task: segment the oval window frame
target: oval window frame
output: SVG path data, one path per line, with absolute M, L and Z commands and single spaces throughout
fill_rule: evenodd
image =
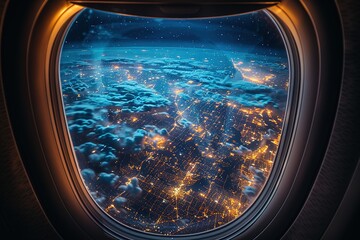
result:
M 15 58 L 27 59 L 16 68 L 6 63 L 9 68 L 4 68 L 4 85 L 9 114 L 14 127 L 14 132 L 21 155 L 35 191 L 49 218 L 54 222 L 67 219 L 73 222 L 75 226 L 58 226 L 58 230 L 65 236 L 87 236 L 104 237 L 104 232 L 111 236 L 115 236 L 111 229 L 99 227 L 78 195 L 78 190 L 72 182 L 67 164 L 65 160 L 69 150 L 57 127 L 62 127 L 58 117 L 50 87 L 54 72 L 50 71 L 51 58 L 50 53 L 58 32 L 64 24 L 76 11 L 76 6 L 70 5 L 63 1 L 51 2 L 39 1 L 29 15 L 17 17 L 15 19 L 28 19 L 31 25 L 29 34 L 26 26 L 18 28 L 19 36 L 26 36 L 18 41 L 24 42 L 25 50 L 21 49 L 20 55 Z M 295 219 L 297 211 L 289 211 L 294 208 L 299 209 L 304 201 L 319 168 L 324 146 L 328 136 L 315 130 L 321 123 L 328 111 L 336 107 L 336 101 L 330 101 L 323 110 L 319 106 L 335 95 L 338 96 L 342 69 L 341 51 L 330 51 L 332 46 L 339 46 L 336 42 L 341 36 L 337 28 L 330 33 L 323 29 L 321 24 L 314 14 L 321 13 L 321 9 L 317 9 L 315 4 L 284 0 L 280 5 L 269 9 L 287 28 L 292 35 L 299 54 L 299 98 L 288 150 L 286 156 L 288 160 L 282 172 L 282 179 L 278 183 L 276 193 L 260 217 L 248 227 L 246 231 L 238 234 L 234 233 L 231 237 L 235 237 L 240 234 L 245 239 L 257 237 L 273 237 L 286 231 L 286 227 L 278 224 L 283 219 Z M 15 120 L 20 118 L 29 121 L 29 128 L 22 132 L 21 122 Z M 16 107 L 18 102 L 23 103 L 27 110 L 20 114 Z M 19 91 L 25 94 L 11 97 L 11 93 L 18 93 L 19 85 L 26 91 Z M 328 60 L 323 56 L 340 56 L 339 60 Z M 324 44 L 323 37 L 333 36 L 329 44 Z M 321 145 L 321 149 L 312 147 L 313 142 Z M 15 76 L 15 83 L 10 83 L 10 76 Z M 34 143 L 31 148 L 26 145 L 30 140 Z M 67 230 L 76 229 L 81 231 L 75 233 Z M 326 63 L 331 63 L 331 68 L 326 68 Z M 332 78 L 326 79 L 330 74 L 336 74 Z M 331 81 L 334 77 L 338 82 Z M 5 56 L 11 54 L 5 51 Z M 332 7 L 330 11 L 336 12 Z
M 294 41 L 288 30 L 285 30 L 278 19 L 268 10 L 257 10 L 263 11 L 274 24 L 282 38 L 287 53 L 287 57 L 289 68 L 289 86 L 287 92 L 287 102 L 282 127 L 281 136 L 277 151 L 271 171 L 267 180 L 261 191 L 255 200 L 243 214 L 235 219 L 217 228 L 201 232 L 182 235 L 172 235 L 168 236 L 149 232 L 144 232 L 126 225 L 116 220 L 108 214 L 90 197 L 93 204 L 89 203 L 89 198 L 83 195 L 90 195 L 81 176 L 80 169 L 77 163 L 76 157 L 66 119 L 61 87 L 60 72 L 60 58 L 63 43 L 72 24 L 86 7 L 71 17 L 61 30 L 56 37 L 56 42 L 53 47 L 52 62 L 57 66 L 54 71 L 58 73 L 56 79 L 49 81 L 52 83 L 58 83 L 51 86 L 54 103 L 61 105 L 57 107 L 61 113 L 59 116 L 60 120 L 63 124 L 59 131 L 67 130 L 62 135 L 65 139 L 68 150 L 71 145 L 72 151 L 72 156 L 69 156 L 67 165 L 71 168 L 72 179 L 83 184 L 80 194 L 82 201 L 87 205 L 92 207 L 87 209 L 95 209 L 91 213 L 95 219 L 104 219 L 103 225 L 107 225 L 105 229 L 112 229 L 116 237 L 133 237 L 130 239 L 187 239 L 191 240 L 196 239 L 217 239 L 228 238 L 230 232 L 242 233 L 256 220 L 271 199 L 282 173 L 282 169 L 286 163 L 286 161 L 283 149 L 285 144 L 289 144 L 290 138 L 286 136 L 290 130 L 289 127 L 293 125 L 294 115 L 294 109 L 296 109 L 296 102 L 299 91 L 299 79 L 297 78 L 298 70 L 298 61 L 296 49 Z

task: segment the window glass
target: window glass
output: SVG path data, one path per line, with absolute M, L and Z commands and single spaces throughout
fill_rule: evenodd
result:
M 240 217 L 253 203 L 262 191 L 272 170 L 281 135 L 287 100 L 289 80 L 288 60 L 284 42 L 277 27 L 265 12 L 257 12 L 236 16 L 206 19 L 187 20 L 132 17 L 85 9 L 76 18 L 70 27 L 63 44 L 60 60 L 60 78 L 65 114 L 79 169 L 88 192 L 101 209 L 120 223 L 137 230 L 165 235 L 191 234 L 215 229 Z

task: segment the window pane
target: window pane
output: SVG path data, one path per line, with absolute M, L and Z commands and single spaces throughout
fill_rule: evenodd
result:
M 78 164 L 84 183 L 92 197 L 105 212 L 119 222 L 138 230 L 166 235 L 192 234 L 220 227 L 241 216 L 254 202 L 265 185 L 271 171 L 280 140 L 288 94 L 289 74 L 287 54 L 280 32 L 268 15 L 263 12 L 257 12 L 244 15 L 209 19 L 185 20 L 156 19 L 124 16 L 86 9 L 74 20 L 64 41 L 60 62 L 60 73 L 63 99 L 67 122 Z

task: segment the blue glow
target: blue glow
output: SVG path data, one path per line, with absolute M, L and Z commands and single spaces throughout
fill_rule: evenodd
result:
M 141 231 L 166 235 L 173 235 L 197 233 L 217 228 L 238 218 L 250 207 L 263 188 L 272 169 L 280 139 L 287 100 L 289 79 L 288 61 L 285 47 L 278 29 L 265 13 L 259 12 L 239 16 L 196 20 L 176 20 L 129 17 L 101 12 L 87 9 L 80 14 L 70 28 L 64 42 L 60 62 L 60 71 L 63 99 L 68 126 L 83 180 L 93 198 L 103 210 L 121 223 Z

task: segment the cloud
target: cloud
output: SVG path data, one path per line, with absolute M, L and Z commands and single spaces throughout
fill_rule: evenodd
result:
M 91 195 L 98 204 L 102 204 L 106 201 L 106 197 L 103 195 L 105 194 L 103 194 L 98 191 L 94 191 L 90 193 Z
M 162 136 L 168 136 L 169 133 L 168 132 L 166 128 L 163 128 L 159 130 L 159 134 Z
M 249 198 L 251 198 L 255 196 L 257 191 L 254 187 L 250 186 L 245 186 L 244 190 L 243 191 L 244 194 Z
M 75 146 L 75 150 L 81 152 L 83 154 L 87 154 L 94 150 L 97 150 L 98 149 L 98 145 L 92 142 L 87 142 L 85 143 L 84 143 L 78 146 Z
M 96 175 L 94 171 L 95 170 L 93 170 L 89 168 L 85 168 L 87 169 L 83 169 L 81 172 L 81 174 L 83 178 L 86 181 L 84 182 L 89 182 L 95 179 Z
M 152 137 L 156 136 L 154 135 L 168 136 L 168 132 L 166 128 L 161 128 L 161 129 L 154 125 L 145 125 L 144 128 L 148 130 L 148 135 Z
M 117 157 L 111 152 L 107 153 L 95 153 L 91 154 L 88 156 L 89 160 L 89 163 L 96 163 L 105 162 L 109 163 L 117 160 Z
M 75 147 L 75 152 L 78 159 L 79 160 L 84 161 L 90 164 L 91 166 L 96 167 L 100 167 L 104 170 L 109 170 L 110 164 L 116 161 L 117 159 L 116 154 L 116 150 L 113 148 L 109 146 L 102 144 L 96 144 L 92 142 L 87 142 Z
M 93 132 L 94 130 L 96 134 L 100 135 L 105 134 L 111 132 L 117 128 L 118 126 L 114 124 L 115 125 L 110 125 L 104 126 L 99 124 L 94 127 Z
M 258 169 L 253 166 L 249 166 L 248 171 L 249 169 L 250 176 L 247 176 L 243 174 L 241 174 L 241 177 L 245 179 L 247 181 L 251 181 L 253 182 L 252 186 L 245 186 L 243 190 L 244 195 L 250 200 L 257 195 L 259 191 L 260 191 L 266 180 L 266 178 L 263 171 L 262 171 Z
M 142 129 L 138 129 L 134 131 L 132 128 L 126 128 L 126 130 L 118 133 L 119 144 L 122 148 L 126 148 L 126 150 L 134 151 L 138 151 L 142 149 L 143 142 L 144 138 L 148 135 L 148 132 Z
M 121 146 L 127 150 L 134 151 L 139 151 L 143 149 L 144 147 L 144 141 L 145 137 L 148 137 L 153 138 L 157 136 L 164 136 L 162 137 L 168 136 L 168 132 L 166 128 L 161 128 L 160 130 L 157 126 L 153 125 L 145 125 L 140 129 L 136 129 L 135 131 L 127 132 L 126 134 L 122 133 L 120 138 L 121 140 Z
M 66 115 L 68 122 L 69 129 L 70 133 L 75 134 L 83 134 L 81 133 L 92 131 L 95 126 L 100 119 L 94 116 L 95 106 L 93 106 L 88 104 L 87 105 L 85 100 L 78 100 L 80 101 L 75 104 L 67 105 L 65 108 Z
M 202 90 L 197 90 L 194 92 L 194 96 L 199 99 L 205 102 L 222 102 L 225 98 L 225 97 L 221 95 L 210 91 Z
M 93 94 L 87 97 L 94 103 L 92 104 L 103 107 L 109 106 L 114 107 L 119 107 L 123 113 L 128 112 L 130 113 L 150 111 L 157 108 L 165 107 L 171 104 L 169 100 L 162 96 L 153 89 L 146 86 L 135 81 L 124 81 L 120 83 L 114 83 L 107 87 L 107 94 Z
M 233 152 L 238 153 L 240 155 L 242 155 L 252 152 L 250 149 L 242 145 L 239 146 L 239 147 L 233 150 Z
M 240 176 L 247 181 L 251 181 L 251 179 L 249 179 L 246 175 L 242 174 Z
M 91 129 L 95 125 L 97 121 L 93 119 L 88 119 L 74 118 L 73 120 L 69 120 L 68 123 L 70 125 L 79 125 L 83 127 L 85 126 Z
M 223 70 L 209 69 L 197 69 L 193 66 L 194 71 L 187 71 L 175 69 L 172 70 L 172 74 L 183 79 L 191 79 L 192 83 L 190 84 L 186 82 L 179 81 L 174 84 L 177 86 L 187 90 L 177 95 L 183 100 L 188 101 L 193 96 L 202 101 L 207 102 L 216 102 L 233 101 L 247 107 L 265 107 L 268 105 L 272 105 L 277 108 L 285 106 L 287 94 L 285 90 L 274 89 L 273 87 L 253 83 L 240 79 L 234 79 L 233 77 L 234 69 Z M 231 91 L 230 95 L 221 94 L 219 91 Z M 198 86 L 199 83 L 202 86 Z
M 263 137 L 264 139 L 268 140 L 272 140 L 276 138 L 277 136 L 275 131 L 271 129 L 268 129 L 266 133 Z
M 130 195 L 130 196 L 135 197 L 139 196 L 142 192 L 142 189 L 140 188 L 138 183 L 139 183 L 138 179 L 135 177 L 131 179 L 130 183 L 129 183 L 126 185 L 122 185 L 118 188 L 123 191 L 124 191 Z
M 180 93 L 179 95 L 178 93 L 178 97 L 185 101 L 188 101 L 192 99 L 188 94 L 184 93 Z
M 232 96 L 226 97 L 230 100 L 240 104 L 247 107 L 258 107 L 263 108 L 270 104 L 274 103 L 273 99 L 270 95 L 262 94 L 256 94 L 244 93 L 237 96 Z
M 180 219 L 179 222 L 180 226 L 184 226 L 190 223 L 190 220 L 188 219 Z
M 255 184 L 252 186 L 245 186 L 243 193 L 249 198 L 247 199 L 251 199 L 257 195 L 257 194 L 261 189 L 266 179 L 265 175 L 264 175 L 263 171 L 260 170 L 250 165 L 249 170 L 252 173 Z M 248 181 L 250 181 L 250 179 L 244 175 L 241 176 Z
M 109 162 L 103 161 L 105 162 L 100 162 L 99 167 L 105 171 L 110 171 L 110 167 L 111 167 Z
M 185 118 L 181 118 L 182 119 L 178 120 L 178 123 L 185 128 L 192 127 L 190 126 L 194 125 L 193 123 Z
M 88 130 L 89 130 L 93 129 L 89 126 L 76 124 L 71 124 L 70 126 L 69 124 L 69 129 L 70 133 L 75 134 L 81 134 Z
M 187 66 L 181 66 L 182 63 L 173 64 L 164 72 L 185 80 L 186 82 L 180 80 L 174 84 L 184 89 L 194 91 L 192 94 L 202 101 L 220 102 L 226 100 L 234 101 L 247 107 L 264 107 L 268 105 L 272 105 L 275 107 L 284 107 L 286 102 L 287 92 L 284 90 L 278 89 L 268 86 L 254 83 L 246 81 L 238 76 L 235 79 L 234 76 L 236 71 L 230 61 L 226 68 L 226 64 L 221 68 L 218 69 L 213 66 L 208 64 L 204 66 L 202 62 L 192 61 L 187 63 Z M 187 92 L 179 93 L 179 97 L 186 101 L 192 96 Z M 230 95 L 219 94 L 219 91 L 225 91 L 231 91 Z M 187 80 L 192 80 L 190 85 Z M 196 85 L 201 84 L 201 86 Z
M 62 79 L 62 90 L 64 98 L 68 101 L 72 101 L 82 99 L 85 92 L 90 88 L 89 84 L 85 83 L 79 74 L 70 79 L 71 80 Z M 70 72 L 66 73 L 69 74 L 73 73 L 72 71 L 73 70 L 69 70 Z M 88 82 L 88 79 L 84 79 L 87 80 Z M 84 65 L 83 65 L 81 66 L 86 66 Z
M 135 150 L 141 149 L 142 144 L 144 137 L 148 135 L 147 131 L 143 129 L 137 129 L 135 130 L 129 127 L 125 124 L 119 125 L 115 124 L 110 126 L 96 125 L 92 130 L 87 136 L 88 138 L 92 138 L 100 144 L 85 143 L 85 145 L 78 146 L 77 149 L 81 150 L 82 153 L 86 153 L 91 155 L 89 157 L 90 162 L 98 162 L 105 161 L 110 162 L 116 159 L 115 152 L 121 150 L 125 148 L 128 150 Z M 90 149 L 94 153 L 90 154 Z M 97 151 L 102 148 L 101 152 Z
M 108 127 L 107 126 L 97 125 L 86 136 L 92 140 L 98 142 L 96 144 L 92 142 L 87 142 L 75 147 L 76 153 L 87 156 L 88 161 L 93 164 L 98 163 L 102 166 L 109 165 L 102 162 L 106 162 L 110 163 L 117 160 L 116 155 L 116 151 L 140 151 L 144 146 L 144 140 L 147 136 L 152 138 L 158 135 L 163 136 L 168 136 L 169 134 L 166 128 L 159 128 L 154 125 L 145 125 L 141 128 L 135 130 L 129 126 L 125 123 L 119 125 L 115 124 Z
M 107 185 L 114 186 L 116 184 L 120 177 L 117 175 L 113 173 L 108 174 L 110 173 L 101 172 L 98 176 L 99 178 L 99 182 L 103 183 Z
M 118 209 L 121 209 L 127 201 L 127 199 L 123 197 L 118 197 L 116 198 L 115 198 L 113 202 L 114 206 Z
M 99 136 L 98 139 L 101 143 L 114 148 L 114 149 L 118 149 L 119 147 L 119 143 L 120 139 L 118 135 L 111 133 L 109 133 L 109 132 Z
M 135 138 L 130 137 L 126 137 L 124 142 L 124 146 L 128 148 L 133 148 L 135 144 L 134 139 Z
M 92 119 L 93 117 L 93 116 L 92 112 L 86 109 L 81 109 L 81 108 L 77 110 L 73 109 L 66 109 L 67 114 L 66 115 L 69 119 L 73 118 L 74 119 Z
M 142 129 L 137 129 L 133 134 L 134 143 L 137 144 L 142 144 L 143 140 L 148 133 L 146 133 L 148 132 Z
M 261 170 L 254 168 L 256 167 L 250 166 L 249 169 L 254 175 L 255 182 L 256 184 L 260 184 L 264 183 L 266 178 L 265 178 L 264 174 Z
M 90 155 L 92 153 L 103 153 L 107 154 L 111 153 L 115 153 L 116 150 L 113 148 L 109 146 L 102 144 L 98 144 L 91 142 L 86 142 L 78 146 L 75 146 L 75 151 L 82 154 L 86 155 Z
M 165 112 L 158 112 L 151 114 L 154 116 L 159 116 L 170 117 L 169 113 Z

